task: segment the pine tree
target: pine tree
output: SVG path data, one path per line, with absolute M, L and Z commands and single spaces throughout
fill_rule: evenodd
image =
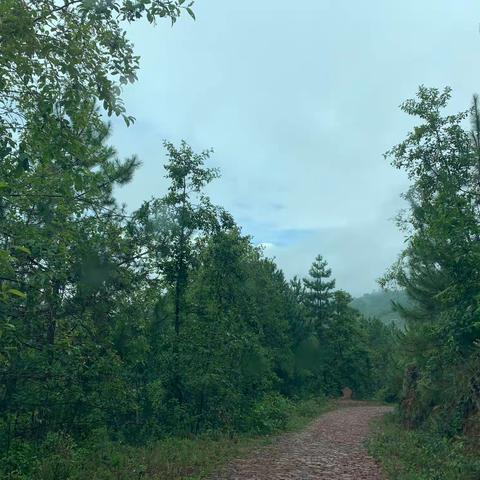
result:
M 330 278 L 332 273 L 326 262 L 321 255 L 318 255 L 312 265 L 309 271 L 309 278 L 302 279 L 305 288 L 304 297 L 304 301 L 314 326 L 319 336 L 322 336 L 322 332 L 327 328 L 329 316 L 331 315 L 334 295 L 335 280 Z
M 479 190 L 479 140 L 480 118 L 477 100 L 474 96 L 472 108 L 454 115 L 446 115 L 442 112 L 447 106 L 451 93 L 450 88 L 443 91 L 420 87 L 416 99 L 406 101 L 401 107 L 405 112 L 419 118 L 422 124 L 414 129 L 403 142 L 386 153 L 394 166 L 407 172 L 412 184 L 405 197 L 410 203 L 409 213 L 400 218 L 400 223 L 409 234 L 406 248 L 397 263 L 383 281 L 391 280 L 404 289 L 413 301 L 413 305 L 406 307 L 396 306 L 406 321 L 406 334 L 403 339 L 405 364 L 415 364 L 415 369 L 422 377 L 422 382 L 412 384 L 414 402 L 402 403 L 403 415 L 408 424 L 424 421 L 437 406 L 448 415 L 466 415 L 478 402 L 478 375 L 471 373 L 478 368 L 477 343 L 480 336 L 478 320 L 479 277 L 478 260 L 480 251 Z M 464 127 L 465 121 L 470 116 L 473 129 L 470 133 Z M 473 367 L 469 373 L 466 364 Z

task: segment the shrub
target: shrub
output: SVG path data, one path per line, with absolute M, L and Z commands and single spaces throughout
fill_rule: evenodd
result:
M 292 414 L 294 408 L 292 402 L 281 395 L 276 393 L 272 393 L 267 395 L 253 406 L 249 420 L 249 425 L 251 430 L 260 434 L 269 434 L 286 428 L 289 419 Z
M 458 436 L 453 438 L 446 437 L 433 430 L 408 430 L 402 427 L 398 417 L 394 415 L 390 415 L 383 421 L 377 434 L 369 444 L 370 453 L 382 464 L 390 480 L 477 480 L 480 476 L 480 459 L 469 451 L 466 439 Z

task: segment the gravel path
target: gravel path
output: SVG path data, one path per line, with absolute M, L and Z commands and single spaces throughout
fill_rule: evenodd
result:
M 363 405 L 359 401 L 359 406 L 347 406 L 322 415 L 306 429 L 300 432 L 286 435 L 282 437 L 272 445 L 256 450 L 247 458 L 236 460 L 214 478 L 218 480 L 358 480 L 379 480 L 384 478 L 378 466 L 372 458 L 368 456 L 364 444 L 369 432 L 369 425 L 372 420 L 381 416 L 392 409 L 388 407 Z

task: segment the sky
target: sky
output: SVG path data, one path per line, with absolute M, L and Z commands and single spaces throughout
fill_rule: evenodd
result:
M 419 85 L 453 88 L 452 112 L 466 109 L 473 93 L 480 92 L 480 2 L 463 0 L 303 0 L 299 2 L 284 0 L 196 0 L 196 22 L 185 15 L 173 28 L 167 23 L 131 25 L 127 32 L 141 58 L 138 82 L 125 88 L 123 96 L 128 112 L 138 120 L 128 128 L 118 119 L 113 119 L 112 141 L 122 156 L 137 154 L 143 165 L 132 182 L 117 192 L 117 198 L 132 210 L 151 197 L 164 195 L 167 186 L 162 166 L 165 159 L 162 141 L 166 139 L 175 143 L 184 138 L 195 150 L 214 149 L 211 165 L 220 168 L 222 176 L 207 188 L 212 201 L 230 210 L 245 234 L 251 235 L 254 243 L 263 245 L 267 256 L 274 257 L 287 276 L 305 276 L 317 253 L 323 255 L 331 267 L 338 286 L 357 296 L 378 288 L 376 281 L 394 261 L 405 244 L 393 218 L 404 205 L 401 194 L 409 186 L 405 175 L 392 167 L 382 154 L 403 139 L 415 122 L 398 109 L 403 100 L 413 97 Z

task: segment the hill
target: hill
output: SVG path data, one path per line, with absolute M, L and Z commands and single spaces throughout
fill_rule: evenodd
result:
M 400 316 L 393 308 L 392 302 L 396 302 L 405 305 L 412 303 L 404 291 L 384 291 L 382 290 L 374 292 L 365 294 L 360 297 L 356 298 L 352 301 L 351 306 L 361 312 L 364 316 L 377 317 L 385 323 L 388 324 L 392 322 L 399 326 L 403 325 L 404 321 Z

